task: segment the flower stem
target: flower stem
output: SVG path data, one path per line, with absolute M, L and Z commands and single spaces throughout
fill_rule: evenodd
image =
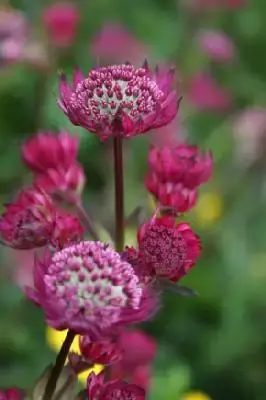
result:
M 81 203 L 76 203 L 75 207 L 80 218 L 83 222 L 89 234 L 90 234 L 94 241 L 100 241 L 99 236 L 95 228 L 91 218 L 89 214 L 86 211 Z
M 119 252 L 123 251 L 124 247 L 124 193 L 123 170 L 123 145 L 122 138 L 118 136 L 114 138 L 113 146 L 114 160 L 114 169 L 115 191 L 115 240 L 116 250 Z
M 75 336 L 74 332 L 70 330 L 68 330 L 67 335 L 57 356 L 55 364 L 53 368 L 45 389 L 43 400 L 50 400 L 52 397 L 55 391 L 58 379 L 63 368 L 69 352 L 71 346 Z

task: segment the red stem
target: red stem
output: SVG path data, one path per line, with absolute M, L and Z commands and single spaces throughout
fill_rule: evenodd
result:
M 114 138 L 113 146 L 114 160 L 114 169 L 115 191 L 115 244 L 117 252 L 122 252 L 124 248 L 124 193 L 123 170 L 123 143 L 121 137 L 118 136 Z

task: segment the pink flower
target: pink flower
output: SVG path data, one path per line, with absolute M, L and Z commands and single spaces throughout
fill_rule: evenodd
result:
M 22 400 L 25 396 L 23 395 L 23 391 L 20 389 L 14 388 L 10 388 L 2 391 L 1 389 L 0 394 L 0 400 Z
M 44 192 L 39 189 L 33 188 L 29 188 L 29 189 L 22 191 L 14 202 L 7 205 L 5 211 L 0 220 L 0 233 L 6 245 L 18 249 L 30 249 L 43 246 L 48 242 L 53 229 L 55 218 L 55 210 L 51 198 Z
M 212 174 L 213 164 L 212 156 L 210 152 L 200 153 L 198 147 L 179 143 L 175 145 L 164 146 L 160 148 L 153 146 L 149 150 L 148 161 L 150 169 L 145 178 L 145 185 L 148 191 L 152 193 L 161 205 L 173 208 L 178 212 L 183 212 L 187 211 L 194 206 L 197 198 L 197 188 L 201 185 L 209 180 Z
M 50 132 L 40 132 L 35 136 L 31 137 L 23 144 L 21 152 L 24 163 L 31 169 L 33 173 L 38 174 L 47 172 L 48 169 L 59 169 L 66 170 L 76 161 L 79 144 L 79 140 L 77 136 L 74 136 L 65 131 L 62 131 L 57 134 Z
M 26 41 L 27 37 L 28 26 L 24 13 L 10 9 L 2 9 L 0 12 L 0 66 L 7 64 L 11 62 L 19 61 L 22 57 L 23 51 Z
M 72 45 L 75 39 L 80 18 L 80 13 L 77 7 L 74 3 L 68 2 L 59 2 L 50 6 L 44 10 L 43 19 L 44 24 L 49 34 L 54 45 L 60 47 L 67 47 Z
M 200 30 L 197 34 L 196 40 L 201 51 L 210 57 L 212 60 L 220 62 L 229 62 L 235 58 L 236 52 L 235 46 L 233 42 L 229 36 L 222 32 L 207 30 Z
M 201 245 L 199 237 L 193 232 L 188 223 L 177 223 L 175 217 L 167 216 L 158 217 L 154 216 L 151 220 L 143 224 L 138 231 L 138 242 L 141 255 L 146 263 L 151 265 L 155 272 L 156 276 L 176 282 L 186 275 L 196 262 L 201 252 Z
M 34 272 L 34 288 L 28 288 L 27 292 L 30 298 L 44 310 L 48 324 L 58 330 L 71 329 L 77 333 L 90 336 L 92 340 L 96 340 L 105 333 L 125 325 L 143 321 L 147 319 L 154 310 L 156 302 L 151 292 L 141 286 L 140 282 L 131 265 L 121 259 L 119 254 L 101 242 L 84 241 L 67 247 L 53 255 L 48 253 L 42 261 L 37 261 Z
M 65 76 L 61 76 L 59 105 L 74 125 L 80 126 L 98 135 L 102 140 L 116 136 L 131 137 L 165 125 L 172 121 L 178 110 L 178 102 L 176 91 L 172 90 L 173 74 L 172 69 L 163 75 L 158 69 L 153 75 L 146 62 L 141 69 L 128 64 L 118 65 L 93 69 L 85 79 L 80 71 L 75 72 L 72 86 L 67 83 Z
M 188 95 L 190 102 L 199 110 L 222 111 L 226 111 L 231 106 L 232 102 L 231 94 L 221 87 L 215 82 L 211 76 L 203 73 L 199 73 L 192 79 L 189 86 Z
M 237 157 L 240 163 L 248 166 L 259 160 L 264 158 L 266 149 L 265 143 L 266 133 L 266 109 L 258 107 L 256 108 L 249 108 L 240 112 L 234 117 L 233 124 L 233 131 L 236 142 L 236 147 Z
M 129 384 L 125 382 L 117 380 L 110 381 L 105 383 L 103 374 L 95 375 L 93 372 L 89 377 L 87 382 L 88 394 L 88 398 L 91 400 L 109 400 L 113 399 L 126 400 L 145 400 L 145 390 L 133 384 Z
M 91 52 L 95 59 L 105 60 L 111 62 L 119 63 L 124 61 L 125 59 L 134 63 L 138 63 L 144 58 L 147 53 L 147 50 L 144 45 L 131 35 L 123 26 L 113 23 L 115 24 L 105 24 L 103 27 L 92 40 Z
M 98 363 L 96 364 L 109 365 L 116 363 L 121 359 L 123 355 L 123 351 L 122 349 L 114 338 L 108 337 L 96 342 L 91 341 L 90 336 L 80 336 L 79 344 L 81 353 L 85 360 L 93 364 Z
M 86 178 L 83 168 L 79 163 L 75 162 L 69 167 L 65 170 L 61 168 L 53 169 L 49 169 L 44 173 L 37 176 L 35 180 L 35 185 L 39 186 L 51 194 L 57 194 L 59 195 L 64 194 L 64 198 L 65 198 L 72 202 L 72 201 L 76 202 L 82 192 L 84 187 Z
M 84 232 L 84 230 L 79 220 L 76 216 L 70 214 L 62 210 L 58 210 L 56 215 L 56 219 L 54 225 L 50 240 L 48 241 L 57 249 L 61 249 L 68 245 L 81 239 Z

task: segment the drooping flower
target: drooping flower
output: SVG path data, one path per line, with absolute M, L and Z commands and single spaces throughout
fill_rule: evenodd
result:
M 45 192 L 38 188 L 32 188 L 21 191 L 16 200 L 12 203 L 7 204 L 6 209 L 0 220 L 0 230 L 1 236 L 5 244 L 16 249 L 30 249 L 46 245 L 49 241 L 54 225 L 56 213 L 51 199 Z
M 81 354 L 85 359 L 93 364 L 98 363 L 96 364 L 110 365 L 116 363 L 123 358 L 123 350 L 114 337 L 106 337 L 99 341 L 92 341 L 89 336 L 80 336 L 79 345 Z
M 145 178 L 145 185 L 148 191 L 153 194 L 160 204 L 164 206 L 173 208 L 178 212 L 184 212 L 189 210 L 195 205 L 197 197 L 197 188 L 201 185 L 209 180 L 212 174 L 213 162 L 211 152 L 201 153 L 197 147 L 179 143 L 179 144 L 160 147 L 151 146 L 148 157 L 149 171 Z
M 0 390 L 0 400 L 21 400 L 25 397 L 22 390 L 17 388 L 8 388 L 10 389 Z
M 88 393 L 88 398 L 91 400 L 107 400 L 111 399 L 128 400 L 145 400 L 145 390 L 133 384 L 129 384 L 125 382 L 117 380 L 109 381 L 104 383 L 104 376 L 101 374 L 96 376 L 95 374 L 91 374 L 88 379 L 87 385 Z
M 205 110 L 214 111 L 224 111 L 228 110 L 231 106 L 232 102 L 232 97 L 230 93 L 224 88 L 219 85 L 211 76 L 205 73 L 199 73 L 192 78 L 189 85 L 188 92 L 188 99 L 197 109 L 201 111 Z
M 59 2 L 50 6 L 44 10 L 43 17 L 43 21 L 46 28 L 54 45 L 60 47 L 67 47 L 72 45 L 75 39 L 80 18 L 80 13 L 77 7 L 74 3 L 70 2 Z
M 34 272 L 34 288 L 28 288 L 28 296 L 44 310 L 47 322 L 51 326 L 58 330 L 71 329 L 80 334 L 89 335 L 93 340 L 97 340 L 105 333 L 125 325 L 142 321 L 146 319 L 154 312 L 155 300 L 151 293 L 141 286 L 139 279 L 131 265 L 121 259 L 119 254 L 101 242 L 84 241 L 67 247 L 53 255 L 48 253 L 42 261 L 37 261 Z
M 172 89 L 173 69 L 164 74 L 158 70 L 153 74 L 146 63 L 140 68 L 136 68 L 132 65 L 126 64 L 96 68 L 89 72 L 88 77 L 84 78 L 80 71 L 75 72 L 72 85 L 68 83 L 64 75 L 61 76 L 59 105 L 74 125 L 80 126 L 96 134 L 103 140 L 113 136 L 131 137 L 165 125 L 172 121 L 178 111 L 178 102 L 176 91 Z
M 117 23 L 109 23 L 104 25 L 100 31 L 96 35 L 92 40 L 91 45 L 91 53 L 95 59 L 100 59 L 102 62 L 105 61 L 117 63 L 122 62 L 126 59 L 127 60 L 134 63 L 139 63 L 145 56 L 148 52 L 144 45 L 139 41 L 129 32 L 121 25 Z
M 139 248 L 142 256 L 145 263 L 150 264 L 154 269 L 156 276 L 176 282 L 182 278 L 193 267 L 201 253 L 201 245 L 199 237 L 193 232 L 188 223 L 177 223 L 175 217 L 171 216 L 166 216 L 158 217 L 154 216 L 151 220 L 143 224 L 138 231 L 138 236 Z
M 236 49 L 234 44 L 231 38 L 222 32 L 209 30 L 201 30 L 197 33 L 196 40 L 198 45 L 201 51 L 211 58 L 212 60 L 220 62 L 228 62 L 234 59 L 236 54 Z
M 56 169 L 68 170 L 71 165 L 76 162 L 79 144 L 78 137 L 72 135 L 65 131 L 62 131 L 57 134 L 50 132 L 40 132 L 35 136 L 31 137 L 23 144 L 21 154 L 22 152 L 22 158 L 24 162 L 31 171 L 36 174 L 44 173 L 50 169 L 58 170 Z

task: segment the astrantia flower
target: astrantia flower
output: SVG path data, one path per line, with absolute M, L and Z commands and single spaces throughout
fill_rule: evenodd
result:
M 101 374 L 96 376 L 95 374 L 91 374 L 88 379 L 87 385 L 88 391 L 88 398 L 91 400 L 110 400 L 114 399 L 125 400 L 145 400 L 145 390 L 133 384 L 129 384 L 125 382 L 117 380 L 109 381 L 104 383 L 104 376 Z
M 74 215 L 68 213 L 64 211 L 60 210 L 61 211 L 57 211 L 56 217 L 53 229 L 50 240 L 50 242 L 55 248 L 60 249 L 74 242 L 78 241 L 83 236 L 84 230 L 78 218 Z
M 18 249 L 30 249 L 43 246 L 49 241 L 54 224 L 55 218 L 55 210 L 51 198 L 44 192 L 39 189 L 31 188 L 21 192 L 16 200 L 12 203 L 7 204 L 6 209 L 0 220 L 0 230 L 1 236 L 6 245 Z
M 78 9 L 74 3 L 68 2 L 59 2 L 50 6 L 44 10 L 43 19 L 44 23 L 54 45 L 61 47 L 66 47 L 72 45 L 76 35 L 79 21 L 80 19 L 80 14 Z
M 184 144 L 178 144 L 176 145 L 165 146 L 160 148 L 152 147 L 149 152 L 148 160 L 150 169 L 145 179 L 145 184 L 148 191 L 152 193 L 161 205 L 173 208 L 178 212 L 183 212 L 187 211 L 194 206 L 197 198 L 197 188 L 201 185 L 209 180 L 212 174 L 213 163 L 211 152 L 201 153 L 197 146 L 191 146 Z
M 196 40 L 199 46 L 200 50 L 211 58 L 212 60 L 220 62 L 227 62 L 233 60 L 236 54 L 235 46 L 231 38 L 222 32 L 209 30 L 202 30 L 197 33 Z
M 35 288 L 27 290 L 30 298 L 44 310 L 48 324 L 56 329 L 71 329 L 80 334 L 88 334 L 93 340 L 97 340 L 100 335 L 111 329 L 132 323 L 139 322 L 147 319 L 154 310 L 154 300 L 141 285 L 139 279 L 131 265 L 121 259 L 120 255 L 106 245 L 100 242 L 85 241 L 67 247 L 53 255 L 47 254 L 43 261 L 37 261 L 34 273 L 34 282 Z
M 178 103 L 176 91 L 172 90 L 173 78 L 173 69 L 163 74 L 158 70 L 153 74 L 146 63 L 140 68 L 136 68 L 132 65 L 126 64 L 96 68 L 90 71 L 86 79 L 79 70 L 75 72 L 72 85 L 67 82 L 65 76 L 61 75 L 59 105 L 74 125 L 81 126 L 90 131 L 95 133 L 103 140 L 113 136 L 131 137 L 145 132 L 151 129 L 160 127 L 169 123 L 177 113 Z
M 41 132 L 34 136 L 29 138 L 22 146 L 22 157 L 25 164 L 31 169 L 33 173 L 38 174 L 47 172 L 48 169 L 61 170 L 68 170 L 71 165 L 76 162 L 79 144 L 78 137 L 72 135 L 65 131 L 62 131 L 57 134 L 50 132 Z
M 177 223 L 174 217 L 168 216 L 158 217 L 154 216 L 152 219 L 141 226 L 138 232 L 138 236 L 139 248 L 144 261 L 152 266 L 157 276 L 162 278 L 166 278 L 175 282 L 182 278 L 186 274 L 195 263 L 199 256 L 201 251 L 201 244 L 199 238 L 191 229 L 188 223 Z
M 14 388 L 10 388 L 2 391 L 1 389 L 0 392 L 0 400 L 21 400 L 24 398 L 23 391 L 20 389 Z
M 96 364 L 110 365 L 116 363 L 123 358 L 123 351 L 121 345 L 120 347 L 115 338 L 109 337 L 105 338 L 100 341 L 92 341 L 89 336 L 80 336 L 79 345 L 81 354 L 85 359 L 93 364 L 98 363 Z

